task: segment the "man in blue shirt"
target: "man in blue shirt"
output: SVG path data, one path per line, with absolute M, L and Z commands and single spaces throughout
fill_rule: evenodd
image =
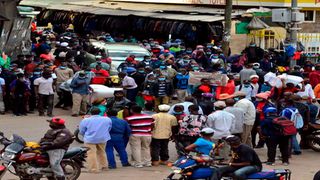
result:
M 215 146 L 215 145 L 211 140 L 212 137 L 214 133 L 214 130 L 211 128 L 203 128 L 201 131 L 201 137 L 197 139 L 194 143 L 186 147 L 185 150 L 190 151 L 196 151 L 201 153 L 205 155 L 210 155 L 211 150 L 213 150 Z
M 87 109 L 87 96 L 89 93 L 89 86 L 91 79 L 88 77 L 87 77 L 85 72 L 84 71 L 80 71 L 78 76 L 74 77 L 71 82 L 70 86 L 72 89 L 73 106 L 72 107 L 72 116 L 77 117 L 80 113 L 80 115 L 84 115 L 86 113 Z
M 188 84 L 189 76 L 189 75 L 186 70 L 187 69 L 181 68 L 179 73 L 175 76 L 174 83 L 176 86 L 178 98 L 180 102 L 183 102 L 185 97 L 186 97 L 187 93 Z
M 106 152 L 108 160 L 109 168 L 110 169 L 114 169 L 116 168 L 116 164 L 114 156 L 114 149 L 116 150 L 120 157 L 121 162 L 123 167 L 131 166 L 130 165 L 128 161 L 128 156 L 126 150 L 126 146 L 130 136 L 131 132 L 130 126 L 129 125 L 125 120 L 117 118 L 117 114 L 118 114 L 117 110 L 113 109 L 112 109 L 107 112 L 108 117 L 111 119 L 112 123 L 112 127 L 110 132 L 111 138 L 112 139 L 107 142 L 106 148 Z
M 110 132 L 112 126 L 112 122 L 110 118 L 101 116 L 99 116 L 100 110 L 97 108 L 92 108 L 91 111 L 91 116 L 88 118 L 83 119 L 80 124 L 79 131 L 80 129 L 80 134 L 83 135 L 84 139 L 85 146 L 90 148 L 91 149 L 87 152 L 88 158 L 87 156 L 88 168 L 89 172 L 97 173 L 101 170 L 105 170 L 107 167 L 105 150 L 106 142 L 111 139 L 109 132 Z

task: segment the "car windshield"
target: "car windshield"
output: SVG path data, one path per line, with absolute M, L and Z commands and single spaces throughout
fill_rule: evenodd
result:
M 137 52 L 121 51 L 123 52 L 119 51 L 109 51 L 108 53 L 109 57 L 123 57 L 124 60 L 126 60 L 124 59 L 130 55 L 134 55 L 137 58 L 144 58 L 142 57 L 150 55 L 146 52 Z

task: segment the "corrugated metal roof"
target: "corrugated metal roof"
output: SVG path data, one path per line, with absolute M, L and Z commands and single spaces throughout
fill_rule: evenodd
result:
M 97 1 L 92 1 L 80 0 L 76 1 L 72 0 L 48 0 L 44 1 L 34 0 L 24 0 L 19 4 L 29 6 L 40 7 L 50 9 L 89 13 L 97 15 L 125 16 L 131 16 L 129 15 L 144 17 L 148 17 L 162 19 L 178 20 L 187 21 L 196 21 L 209 22 L 220 21 L 224 19 L 223 15 L 224 11 L 222 9 L 212 8 L 197 7 L 192 5 L 166 5 L 160 4 L 140 3 L 136 3 L 116 2 L 110 1 L 101 4 Z M 238 15 L 238 13 L 234 13 L 233 15 Z

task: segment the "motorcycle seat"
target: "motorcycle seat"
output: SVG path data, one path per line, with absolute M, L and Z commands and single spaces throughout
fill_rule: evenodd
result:
M 65 154 L 63 158 L 65 159 L 70 158 L 74 156 L 83 150 L 81 149 L 83 148 L 78 147 L 74 147 L 74 148 L 69 149 Z
M 309 127 L 310 126 L 315 129 L 319 130 L 320 128 L 320 124 L 313 124 L 309 123 Z

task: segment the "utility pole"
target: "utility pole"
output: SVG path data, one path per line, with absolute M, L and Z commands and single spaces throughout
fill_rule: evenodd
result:
M 297 47 L 297 34 L 299 29 L 298 26 L 298 22 L 292 17 L 296 17 L 299 12 L 298 4 L 297 0 L 291 0 L 291 20 L 290 37 L 290 41 L 291 45 L 295 48 Z M 290 62 L 290 67 L 292 67 L 296 65 L 296 60 L 292 60 L 294 59 L 291 57 Z
M 222 44 L 222 49 L 225 56 L 227 57 L 229 52 L 229 47 L 231 36 L 231 32 L 232 14 L 232 1 L 234 0 L 225 0 L 226 2 L 225 11 L 224 16 L 225 14 L 224 22 L 225 20 L 224 28 L 224 32 Z

